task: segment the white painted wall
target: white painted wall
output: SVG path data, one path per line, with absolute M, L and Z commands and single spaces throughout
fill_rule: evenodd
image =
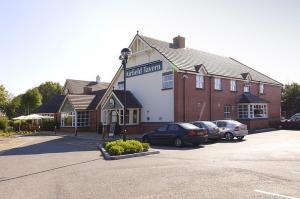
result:
M 127 86 L 127 90 L 131 91 L 139 101 L 143 107 L 141 111 L 141 122 L 174 122 L 174 93 L 173 89 L 166 90 L 162 90 L 162 73 L 167 72 L 172 70 L 171 64 L 163 57 L 159 53 L 154 50 L 150 50 L 150 52 L 142 52 L 132 56 L 128 61 L 127 68 L 133 67 L 139 65 L 159 60 L 163 61 L 162 63 L 163 70 L 137 76 L 126 78 Z M 118 89 L 118 82 L 123 81 L 123 72 L 122 72 L 114 85 L 115 89 Z M 149 120 L 147 119 L 149 116 Z

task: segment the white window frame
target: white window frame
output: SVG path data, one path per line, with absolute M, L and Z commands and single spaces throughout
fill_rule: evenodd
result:
M 268 118 L 268 104 L 264 103 L 248 103 L 244 104 L 238 104 L 237 113 L 237 117 L 240 119 L 255 119 L 264 118 Z M 261 113 L 254 113 L 258 110 L 263 112 Z
M 139 115 L 140 115 L 139 113 L 139 109 L 135 108 L 130 108 L 126 109 L 129 111 L 129 120 L 128 120 L 129 122 L 125 124 L 128 125 L 138 125 L 140 120 Z M 119 112 L 119 124 L 122 125 L 124 124 L 124 120 L 123 109 L 120 109 Z M 133 112 L 136 111 L 137 113 L 137 121 L 135 122 L 133 122 Z
M 237 83 L 236 85 L 237 81 L 235 80 L 230 80 L 230 91 L 234 91 L 233 92 L 237 91 Z
M 89 127 L 90 125 L 90 111 L 78 111 L 77 114 L 77 127 Z
M 162 74 L 162 89 L 172 89 L 173 87 L 173 78 L 174 80 L 173 75 L 172 73 L 167 73 L 169 74 Z
M 260 94 L 264 94 L 264 84 L 260 83 L 259 86 L 259 92 Z
M 124 90 L 124 81 L 120 82 L 118 82 L 118 90 Z
M 76 126 L 75 122 L 76 124 L 76 113 L 75 111 L 71 111 L 69 112 L 61 112 L 61 127 L 74 127 Z M 65 120 L 64 122 L 65 117 L 67 117 L 70 116 L 72 117 L 72 124 L 67 126 L 66 124 L 65 126 Z
M 249 82 L 248 80 L 244 82 L 244 89 L 243 87 L 244 93 L 250 93 L 250 80 Z
M 196 88 L 203 89 L 204 87 L 204 76 L 200 74 L 196 74 Z
M 214 78 L 214 89 L 217 90 L 222 90 L 222 85 L 221 78 Z
M 231 116 L 230 118 L 231 114 L 231 105 L 224 105 L 224 119 L 231 119 Z

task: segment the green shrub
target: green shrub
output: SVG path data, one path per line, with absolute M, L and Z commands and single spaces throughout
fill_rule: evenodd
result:
M 106 142 L 104 145 L 105 150 L 111 155 L 116 155 L 127 154 L 136 153 L 144 151 L 146 151 L 149 149 L 149 145 L 145 144 L 143 147 L 143 145 L 140 141 L 134 140 L 129 140 L 125 141 L 121 140 L 116 140 L 114 141 Z M 117 154 L 120 152 L 121 152 L 121 154 Z
M 148 151 L 150 147 L 149 143 L 142 143 L 143 149 L 143 151 Z
M 42 122 L 42 130 L 49 131 L 53 131 L 56 124 L 53 120 L 47 119 L 43 119 Z
M 112 155 L 122 155 L 124 152 L 124 148 L 118 145 L 113 145 L 115 146 L 110 147 L 108 151 L 109 154 Z
M 6 130 L 8 126 L 9 120 L 5 117 L 0 117 L 0 130 Z

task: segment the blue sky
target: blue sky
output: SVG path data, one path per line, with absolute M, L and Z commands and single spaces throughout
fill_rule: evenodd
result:
M 120 64 L 118 58 L 121 49 L 128 46 L 138 30 L 144 35 L 171 42 L 173 37 L 180 35 L 186 37 L 186 46 L 213 53 L 234 58 L 283 83 L 300 82 L 299 74 L 300 40 L 300 0 L 247 0 L 200 1 L 187 0 L 183 1 L 159 0 L 146 1 L 142 0 L 115 1 L 87 0 L 83 1 L 69 0 L 0 0 L 0 81 L 12 94 L 16 95 L 24 92 L 28 89 L 36 86 L 45 81 L 55 81 L 63 84 L 66 78 L 88 80 L 95 80 L 97 73 L 101 76 L 102 81 L 111 81 Z

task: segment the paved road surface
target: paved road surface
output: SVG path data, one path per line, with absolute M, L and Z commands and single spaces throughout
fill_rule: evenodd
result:
M 34 198 L 81 198 L 205 198 L 220 198 L 224 199 L 241 198 L 300 198 L 300 131 L 281 131 L 256 134 L 248 136 L 245 141 L 240 142 L 236 141 L 231 142 L 221 141 L 217 143 L 208 144 L 198 148 L 186 148 L 178 149 L 170 147 L 155 147 L 160 150 L 161 154 L 136 158 L 112 161 L 104 161 L 96 147 L 97 141 L 69 137 L 51 136 L 42 136 L 33 138 L 25 144 L 16 149 L 9 150 L 0 156 L 0 198 Z

